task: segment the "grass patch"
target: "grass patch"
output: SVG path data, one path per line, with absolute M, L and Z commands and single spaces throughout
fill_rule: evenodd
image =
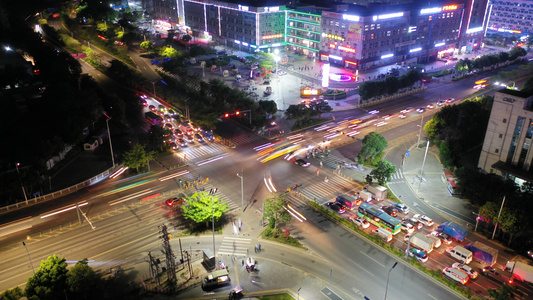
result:
M 283 233 L 275 233 L 273 228 L 271 228 L 267 227 L 259 236 L 266 240 L 273 241 L 283 244 L 288 245 L 307 250 L 307 248 L 302 245 L 298 240 L 289 235 L 285 237 Z
M 289 294 L 285 293 L 281 294 L 276 294 L 259 296 L 257 297 L 258 299 L 269 300 L 291 300 L 295 299 Z

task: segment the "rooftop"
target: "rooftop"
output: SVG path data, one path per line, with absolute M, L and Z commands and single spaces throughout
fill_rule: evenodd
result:
M 528 98 L 531 96 L 533 96 L 533 87 L 521 91 L 510 89 L 505 88 L 498 91 L 496 92 L 502 93 L 513 96 L 524 98 Z

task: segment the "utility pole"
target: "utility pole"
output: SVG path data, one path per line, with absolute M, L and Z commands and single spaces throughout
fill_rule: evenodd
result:
M 506 197 L 504 196 L 501 206 L 500 211 L 499 209 L 498 219 L 496 220 L 499 220 L 505 201 Z M 498 221 L 495 225 L 494 231 L 492 237 L 493 240 L 498 226 Z
M 167 270 L 167 280 L 170 282 L 175 282 L 176 280 L 176 274 L 175 269 L 176 267 L 175 262 L 175 258 L 171 248 L 170 242 L 170 238 L 167 229 L 167 225 L 163 225 L 159 227 L 161 230 L 162 235 L 160 237 L 163 241 L 163 248 L 162 252 L 165 254 Z
M 24 197 L 25 197 L 26 205 L 28 205 L 28 200 L 25 189 L 22 183 L 18 166 L 20 165 L 20 163 L 16 163 L 16 169 L 18 174 L 19 180 L 21 184 L 22 189 Z

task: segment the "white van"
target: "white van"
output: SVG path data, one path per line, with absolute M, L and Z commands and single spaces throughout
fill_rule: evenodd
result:
M 430 234 L 429 234 L 427 235 L 426 236 L 426 237 L 431 238 L 433 241 L 434 239 L 434 246 L 435 248 L 439 248 L 441 246 L 442 242 L 440 239 L 440 238 L 434 236 Z
M 472 260 L 473 255 L 472 252 L 460 246 L 455 246 L 457 247 L 447 249 L 446 251 L 454 258 L 459 261 L 465 264 L 469 264 Z
M 391 232 L 384 228 L 378 227 L 378 228 L 372 231 L 372 233 L 378 236 L 384 240 L 384 241 L 389 242 L 391 241 L 393 237 Z
M 464 285 L 469 281 L 469 275 L 459 269 L 455 268 L 451 268 L 449 267 L 443 269 L 442 273 L 452 279 L 459 282 Z

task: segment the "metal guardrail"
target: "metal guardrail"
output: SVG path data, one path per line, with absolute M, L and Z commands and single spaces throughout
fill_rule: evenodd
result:
M 115 168 L 111 168 L 89 179 L 77 184 L 61 190 L 45 195 L 29 199 L 27 202 L 25 201 L 20 202 L 6 206 L 0 208 L 0 215 L 23 208 L 29 206 L 44 202 L 67 195 L 77 191 L 81 189 L 94 184 L 101 181 L 109 176 L 114 171 L 120 167 L 116 166 Z

